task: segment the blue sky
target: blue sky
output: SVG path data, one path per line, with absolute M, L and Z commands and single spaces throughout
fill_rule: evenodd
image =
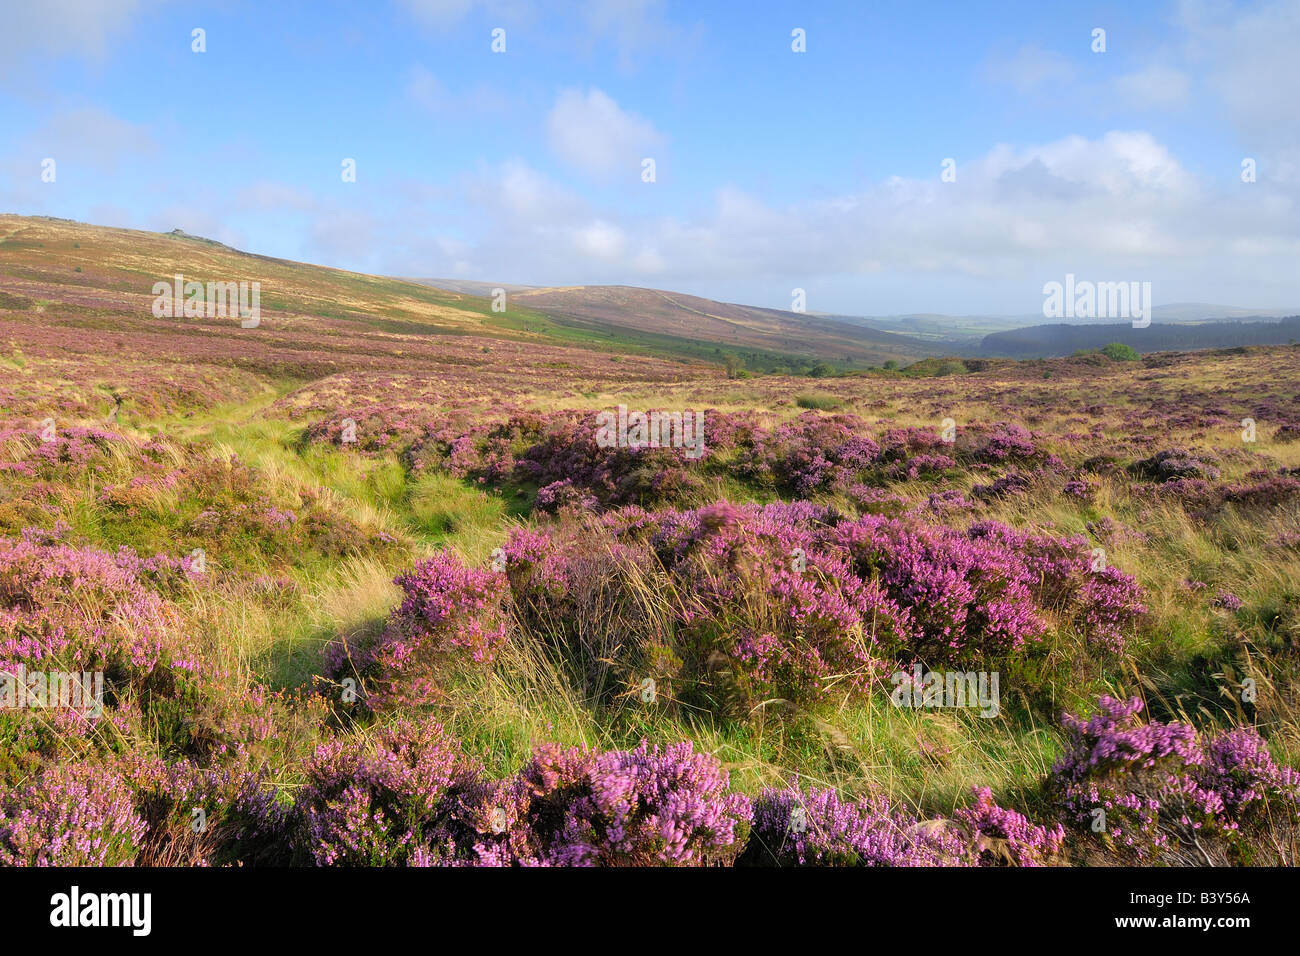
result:
M 1202 300 L 1266 308 L 1300 307 L 1300 2 L 1214 3 L 708 3 L 403 0 L 369 3 L 171 3 L 146 0 L 4 0 L 7 29 L 0 37 L 0 210 L 211 236 L 246 250 L 370 272 L 538 284 L 624 283 L 674 289 L 730 300 L 788 308 L 793 287 L 805 288 L 809 310 L 859 314 L 1036 312 L 1044 285 L 1072 271 L 1083 279 L 1152 281 L 1156 304 Z M 356 159 L 356 183 L 341 180 L 343 159 Z M 192 29 L 205 30 L 206 53 L 192 52 Z M 791 51 L 793 29 L 806 31 L 806 53 Z M 505 29 L 505 53 L 491 51 L 493 29 Z M 1256 182 L 1241 181 L 1244 158 L 1256 161 Z M 41 181 L 44 158 L 56 160 L 55 182 Z M 1105 29 L 1106 52 L 1092 51 L 1094 28 Z M 642 181 L 644 158 L 655 159 L 656 181 Z M 946 158 L 955 160 L 956 182 L 940 180 Z

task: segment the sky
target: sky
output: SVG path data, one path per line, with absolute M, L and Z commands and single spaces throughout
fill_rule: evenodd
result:
M 183 229 L 247 251 L 373 273 L 538 285 L 625 284 L 670 289 L 734 302 L 788 308 L 801 288 L 808 311 L 863 315 L 910 313 L 1027 314 L 1042 309 L 1044 284 L 1073 274 L 1082 281 L 1151 281 L 1154 305 L 1201 301 L 1257 308 L 1300 308 L 1300 1 L 1088 3 L 999 2 L 659 2 L 648 0 L 377 0 L 368 3 L 115 0 L 0 0 L 0 211 L 151 230 Z

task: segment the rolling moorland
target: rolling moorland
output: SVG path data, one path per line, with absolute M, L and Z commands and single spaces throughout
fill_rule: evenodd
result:
M 1094 325 L 1039 325 L 991 333 L 981 341 L 979 351 L 982 355 L 1017 358 L 1061 357 L 1081 351 L 1097 350 L 1112 342 L 1119 342 L 1141 353 L 1164 351 L 1182 351 L 1262 345 L 1293 344 L 1300 339 L 1300 314 L 1271 320 L 1186 323 L 1152 323 L 1144 328 L 1134 328 L 1131 323 Z
M 499 315 L 479 296 L 250 255 L 195 238 L 0 215 L 0 672 L 103 672 L 103 714 L 34 706 L 0 709 L 0 865 L 960 865 L 1295 864 L 1300 842 L 1300 347 L 1281 345 L 1112 358 L 1100 353 L 1027 361 L 902 355 L 901 368 L 835 373 L 836 352 L 802 351 L 785 374 L 709 355 L 684 324 L 664 343 L 649 322 L 622 344 L 608 326 L 515 303 Z M 197 280 L 261 282 L 261 324 L 216 317 L 154 318 L 151 287 L 179 273 Z M 593 416 L 618 407 L 704 412 L 705 449 L 601 447 Z M 895 673 L 996 675 L 996 706 L 944 706 Z M 770 358 L 785 349 L 754 341 L 741 344 Z

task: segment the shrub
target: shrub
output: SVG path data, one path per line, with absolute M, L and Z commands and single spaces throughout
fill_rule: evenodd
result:
M 1224 854 L 1249 810 L 1270 804 L 1294 820 L 1300 803 L 1300 776 L 1288 768 L 1278 768 L 1255 731 L 1241 727 L 1206 741 L 1190 724 L 1154 722 L 1139 723 L 1137 717 L 1143 708 L 1140 698 L 1122 702 L 1102 696 L 1096 713 L 1086 721 L 1068 714 L 1062 719 L 1070 739 L 1066 753 L 1053 769 L 1051 784 L 1065 809 L 1068 820 L 1084 829 L 1104 818 L 1103 837 L 1128 849 L 1139 859 L 1155 859 L 1197 864 L 1216 862 L 1210 853 Z
M 855 801 L 844 800 L 834 789 L 814 789 L 804 792 L 792 787 L 764 790 L 754 803 L 752 833 L 738 865 L 808 866 L 936 866 L 969 865 L 966 843 L 955 830 L 941 823 L 923 824 L 908 814 L 891 808 L 882 797 L 870 797 Z
M 333 642 L 326 649 L 325 671 L 332 677 L 358 676 L 366 680 L 367 701 L 372 708 L 428 699 L 433 692 L 433 681 L 440 663 L 467 658 L 477 663 L 491 662 L 506 636 L 505 612 L 501 604 L 505 595 L 505 579 L 498 574 L 468 567 L 451 550 L 443 550 L 394 580 L 404 590 L 403 600 L 390 616 L 386 628 L 377 635 Z
M 867 434 L 866 423 L 856 416 L 844 414 L 824 416 L 814 412 L 806 412 L 795 420 L 780 425 L 771 433 L 758 438 L 751 458 L 741 466 L 742 476 L 775 486 L 778 490 L 806 498 L 815 492 L 847 488 L 861 473 L 876 463 L 881 448 Z
M 843 400 L 833 395 L 807 393 L 796 396 L 796 403 L 798 407 L 813 410 L 829 411 L 844 405 Z
M 376 731 L 372 738 L 335 739 L 317 748 L 306 768 L 306 780 L 297 799 L 306 850 L 317 865 L 399 865 L 445 852 L 442 840 L 452 802 L 448 797 L 458 789 L 468 789 L 478 781 L 477 772 L 462 756 L 439 724 L 427 719 L 405 719 Z
M 1140 359 L 1139 353 L 1129 345 L 1119 342 L 1113 342 L 1107 344 L 1099 351 L 1113 361 L 1136 361 Z
M 106 682 L 142 682 L 164 658 L 164 643 L 178 619 L 175 610 L 141 581 L 139 559 L 129 550 L 115 557 L 99 549 L 74 547 L 58 543 L 39 543 L 35 535 L 17 541 L 0 537 L 0 665 L 11 669 L 22 664 L 33 668 L 84 671 L 104 670 Z
M 1014 810 L 1000 807 L 994 802 L 989 788 L 973 787 L 975 802 L 957 811 L 955 819 L 969 830 L 975 842 L 976 852 L 981 865 L 996 865 L 1002 863 L 1018 866 L 1041 866 L 1061 851 L 1065 837 L 1064 827 L 1059 824 L 1050 829 L 1032 824 L 1026 817 Z
M 49 764 L 33 783 L 0 795 L 0 866 L 131 866 L 146 832 L 145 822 L 134 810 L 131 791 L 118 773 L 105 766 L 70 763 Z
M 1185 449 L 1167 449 L 1157 453 L 1153 456 L 1136 462 L 1128 468 L 1131 473 L 1150 479 L 1165 482 L 1186 479 L 1217 479 L 1221 473 L 1216 467 L 1193 455 Z
M 695 752 L 688 741 L 661 749 L 643 742 L 635 750 L 598 753 L 550 746 L 541 748 L 519 776 L 527 807 L 518 819 L 531 832 L 528 841 L 535 855 L 519 862 L 553 865 L 702 865 L 728 862 L 739 851 L 752 813 L 748 798 L 729 791 L 729 775 L 710 755 Z

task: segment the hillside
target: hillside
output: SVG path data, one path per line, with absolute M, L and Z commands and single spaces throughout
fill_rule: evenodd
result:
M 510 302 L 549 314 L 558 324 L 597 336 L 619 338 L 676 353 L 708 357 L 724 352 L 742 356 L 747 367 L 768 370 L 791 368 L 823 361 L 844 368 L 861 368 L 893 360 L 904 363 L 952 350 L 919 338 L 804 313 L 725 303 L 680 293 L 636 287 L 595 285 L 521 289 L 509 295 Z M 435 285 L 446 284 L 468 289 L 469 285 L 446 280 L 418 280 Z
M 159 233 L 104 227 L 57 219 L 0 215 L 0 286 L 11 299 L 40 303 L 56 314 L 75 302 L 78 315 L 118 314 L 127 322 L 149 318 L 155 281 L 171 281 L 176 274 L 202 282 L 260 282 L 262 313 L 284 324 L 339 329 L 358 325 L 451 334 L 503 334 L 504 317 L 493 314 L 481 298 L 399 280 L 362 274 L 242 252 L 213 241 L 179 232 Z M 508 330 L 516 338 L 537 337 L 525 330 Z
M 820 363 L 852 369 L 881 364 L 890 359 L 904 363 L 943 351 L 905 337 L 784 312 L 723 304 L 673 293 L 601 286 L 561 291 L 503 284 L 509 293 L 505 312 L 493 312 L 489 296 L 494 284 L 455 280 L 410 280 L 373 276 L 242 252 L 213 241 L 179 232 L 159 233 L 103 227 L 57 219 L 0 215 L 0 307 L 10 313 L 36 310 L 58 325 L 73 327 L 110 316 L 121 331 L 152 326 L 153 284 L 180 275 L 199 282 L 259 282 L 262 312 L 271 330 L 312 330 L 313 334 L 334 335 L 345 332 L 483 336 L 511 341 L 591 348 L 604 352 L 734 364 L 761 371 L 806 371 Z M 228 322 L 208 326 L 219 335 L 236 334 Z
M 997 332 L 985 336 L 980 345 L 980 355 L 1016 358 L 1038 358 L 1068 355 L 1080 350 L 1098 349 L 1111 342 L 1121 342 L 1141 353 L 1287 344 L 1300 338 L 1300 315 L 1276 320 L 1203 322 L 1192 323 L 1154 322 L 1146 328 L 1134 328 L 1131 323 L 1096 325 L 1050 324 Z

